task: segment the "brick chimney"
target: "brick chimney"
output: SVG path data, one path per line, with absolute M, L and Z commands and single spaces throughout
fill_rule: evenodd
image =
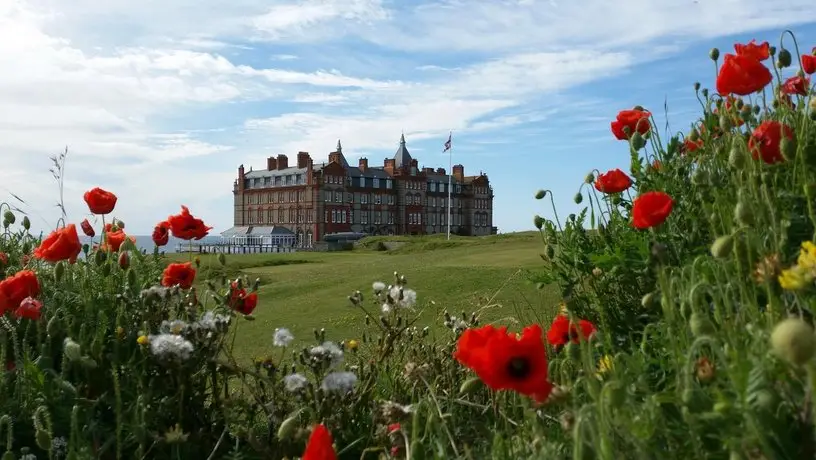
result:
M 280 170 L 287 169 L 288 167 L 288 157 L 284 154 L 279 154 L 277 157 L 277 169 Z
M 410 166 L 416 168 L 418 168 L 418 160 L 416 159 L 411 159 Z
M 241 164 L 238 169 L 238 189 L 243 192 L 245 185 L 245 171 L 244 166 L 245 165 Z
M 464 177 L 464 169 L 463 165 L 459 164 L 453 166 L 453 170 L 452 174 L 454 178 L 455 179 L 459 181 L 463 181 Z
M 297 159 L 297 167 L 300 168 L 307 168 L 307 166 L 310 160 L 311 160 L 310 156 L 308 152 L 298 152 Z
M 446 175 L 446 171 L 445 168 L 439 168 L 436 170 L 437 174 L 444 175 Z
M 359 161 L 359 166 L 358 166 L 361 171 L 361 172 L 365 173 L 368 168 L 368 162 L 367 158 L 360 158 Z
M 395 160 L 393 159 L 385 159 L 384 164 L 384 169 L 389 175 L 393 175 L 394 174 L 395 164 Z
M 329 163 L 335 163 L 342 164 L 342 159 L 341 161 L 342 153 L 340 152 L 331 152 L 329 155 L 328 159 Z
M 430 167 L 423 167 L 422 170 L 423 173 L 426 174 L 432 174 L 434 173 L 434 169 Z
M 277 162 L 275 158 L 270 156 L 267 160 L 267 169 L 268 171 L 272 171 L 277 169 Z

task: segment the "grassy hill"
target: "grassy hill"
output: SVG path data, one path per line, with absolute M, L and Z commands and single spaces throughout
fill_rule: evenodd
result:
M 442 315 L 445 309 L 456 315 L 484 308 L 482 317 L 488 320 L 534 315 L 549 310 L 560 301 L 553 290 L 538 290 L 526 277 L 527 270 L 536 270 L 542 263 L 539 254 L 543 248 L 538 233 L 528 232 L 484 237 L 452 237 L 449 242 L 444 236 L 410 237 L 371 237 L 362 241 L 358 249 L 349 252 L 233 255 L 227 257 L 227 267 L 221 267 L 215 255 L 201 255 L 200 278 L 247 275 L 251 281 L 258 277 L 261 281 L 259 305 L 255 313 L 256 321 L 242 321 L 236 347 L 247 358 L 263 355 L 272 348 L 272 333 L 276 327 L 288 327 L 299 340 L 311 341 L 313 328 L 327 328 L 327 337 L 338 340 L 359 338 L 363 330 L 363 313 L 349 304 L 347 296 L 357 289 L 369 298 L 373 281 L 392 282 L 394 270 L 406 276 L 410 287 L 418 292 L 418 306 L 423 309 L 421 325 L 431 326 L 434 332 L 444 329 Z M 403 244 L 391 250 L 379 250 L 384 242 L 398 242 Z M 174 259 L 190 259 L 188 254 L 175 254 Z

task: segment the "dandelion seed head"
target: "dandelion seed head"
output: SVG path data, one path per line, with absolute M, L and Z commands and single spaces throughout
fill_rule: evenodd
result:
M 294 336 L 288 329 L 284 328 L 276 328 L 274 332 L 273 341 L 273 345 L 279 347 L 286 347 L 294 340 Z
M 346 393 L 352 391 L 357 381 L 357 376 L 351 372 L 331 372 L 323 380 L 321 387 L 324 391 L 333 392 Z
M 297 373 L 293 373 L 284 377 L 284 381 L 285 389 L 290 392 L 297 392 L 303 389 L 307 386 L 308 382 L 307 378 L 301 374 Z
M 190 358 L 194 350 L 194 348 L 191 342 L 178 335 L 164 333 L 157 335 L 151 335 L 149 339 L 150 350 L 153 355 L 160 359 L 170 361 L 184 361 Z

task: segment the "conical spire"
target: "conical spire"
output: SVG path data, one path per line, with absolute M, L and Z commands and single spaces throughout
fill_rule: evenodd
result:
M 406 142 L 405 140 L 404 133 L 401 134 L 400 145 L 404 146 Z
M 400 139 L 400 144 L 398 149 L 394 156 L 395 164 L 395 168 L 405 168 L 409 167 L 412 160 L 411 156 L 407 149 L 406 144 L 405 138 L 403 133 Z
M 338 139 L 336 149 L 337 152 L 342 153 L 342 148 L 340 139 Z

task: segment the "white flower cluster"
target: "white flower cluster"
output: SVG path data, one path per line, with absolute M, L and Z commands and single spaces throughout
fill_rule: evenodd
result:
M 326 361 L 330 364 L 330 368 L 335 368 L 343 362 L 344 354 L 338 345 L 327 340 L 320 345 L 313 347 L 309 350 L 309 354 L 313 360 L 320 361 Z
M 417 304 L 417 294 L 415 290 L 405 288 L 402 284 L 386 286 L 383 282 L 377 281 L 372 284 L 372 288 L 375 294 L 382 302 L 381 307 L 382 312 L 387 314 L 395 309 L 411 309 Z
M 273 341 L 273 345 L 279 347 L 286 347 L 294 340 L 294 336 L 288 329 L 284 328 L 276 328 L 274 332 Z

